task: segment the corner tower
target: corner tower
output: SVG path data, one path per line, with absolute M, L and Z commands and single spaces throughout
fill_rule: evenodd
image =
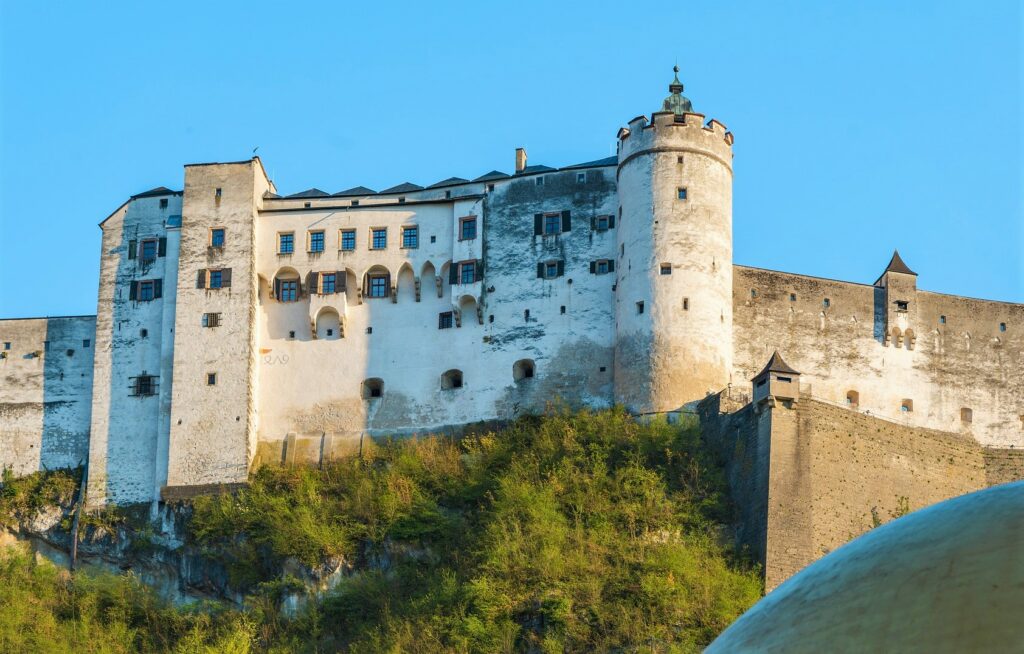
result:
M 635 118 L 619 132 L 618 155 L 619 227 L 617 231 L 618 278 L 616 292 L 615 400 L 635 412 L 674 411 L 728 385 L 732 368 L 732 137 L 723 124 L 711 119 L 705 126 L 703 114 L 695 113 L 685 95 L 677 72 L 660 112 Z

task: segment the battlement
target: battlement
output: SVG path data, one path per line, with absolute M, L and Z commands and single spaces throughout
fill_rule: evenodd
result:
M 734 137 L 724 124 L 715 119 L 705 120 L 705 115 L 697 113 L 676 114 L 672 112 L 654 112 L 649 118 L 643 114 L 628 122 L 628 127 L 620 128 L 618 135 L 618 151 L 620 168 L 632 157 L 643 152 L 668 147 L 681 142 L 686 144 L 679 147 L 697 148 L 715 156 L 731 168 L 732 154 L 731 147 L 734 142 Z

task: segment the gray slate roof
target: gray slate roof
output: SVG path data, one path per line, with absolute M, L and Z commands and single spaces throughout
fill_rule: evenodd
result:
M 423 189 L 424 187 L 408 182 L 405 182 L 381 191 L 380 194 L 386 194 L 418 191 Z
M 492 180 L 509 178 L 511 176 L 498 170 L 493 170 L 478 177 L 473 180 L 474 182 L 487 181 Z
M 427 187 L 428 188 L 435 188 L 466 183 L 469 183 L 469 180 L 459 177 L 451 177 L 444 180 L 438 182 Z
M 181 191 L 174 191 L 162 186 L 129 197 L 133 199 L 162 196 L 171 195 L 178 195 L 182 193 Z
M 365 186 L 357 186 L 346 190 L 335 193 L 332 197 L 362 196 L 371 195 L 375 195 L 377 192 Z
M 312 188 L 305 191 L 285 196 L 287 199 L 310 198 L 330 197 L 330 194 L 316 188 Z
M 757 379 L 771 372 L 781 373 L 795 375 L 799 375 L 800 373 L 785 363 L 778 351 L 776 350 L 764 368 L 752 380 Z
M 884 272 L 894 272 L 914 275 L 918 275 L 908 267 L 899 255 L 898 250 L 895 249 L 892 257 Z

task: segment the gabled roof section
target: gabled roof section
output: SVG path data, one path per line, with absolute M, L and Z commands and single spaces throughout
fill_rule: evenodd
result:
M 609 157 L 565 167 L 563 170 L 568 170 L 582 168 L 600 167 L 618 165 L 618 155 Z
M 899 255 L 898 250 L 894 250 L 893 255 L 883 274 L 889 272 L 894 272 L 913 275 L 917 276 L 917 273 L 911 270 L 905 263 Z
M 377 194 L 377 192 L 365 186 L 357 186 L 352 188 L 342 191 L 333 194 L 333 197 L 362 196 L 373 195 Z
M 316 188 L 312 188 L 305 191 L 285 196 L 286 199 L 313 198 L 330 197 L 330 194 Z
M 756 376 L 752 378 L 752 381 L 757 379 L 771 372 L 781 373 L 795 375 L 799 375 L 800 373 L 785 363 L 778 351 L 776 350 L 764 368 Z
M 419 191 L 424 189 L 424 187 L 409 182 L 405 182 L 381 191 L 380 194 L 385 194 L 409 192 Z
M 181 195 L 183 191 L 174 191 L 165 187 L 161 186 L 142 193 L 130 196 L 130 199 L 134 199 L 163 196 L 172 195 Z
M 489 172 L 476 178 L 471 181 L 477 182 L 494 180 L 499 179 L 505 179 L 511 177 L 510 175 L 497 170 L 493 170 Z
M 456 185 L 465 183 L 469 183 L 470 180 L 465 179 L 460 177 L 451 177 L 444 180 L 438 182 L 427 187 L 428 188 L 436 188 L 445 186 Z
M 543 172 L 555 171 L 556 169 L 548 166 L 542 165 L 534 165 L 532 166 L 528 166 L 521 171 L 515 174 L 518 175 L 525 175 Z

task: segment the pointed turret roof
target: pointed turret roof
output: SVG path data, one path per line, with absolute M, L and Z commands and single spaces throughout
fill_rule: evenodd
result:
M 752 381 L 757 379 L 771 372 L 784 373 L 786 374 L 797 375 L 801 374 L 786 363 L 776 349 L 765 367 L 756 375 L 752 379 Z
M 662 110 L 668 112 L 673 112 L 678 115 L 693 113 L 692 102 L 682 94 L 684 86 L 678 78 L 679 67 L 677 65 L 672 68 L 675 74 L 672 82 L 669 86 L 670 95 L 664 99 Z
M 917 273 L 911 270 L 905 263 L 899 255 L 898 250 L 894 250 L 893 255 L 883 274 L 889 272 L 894 272 L 913 275 L 917 276 Z

